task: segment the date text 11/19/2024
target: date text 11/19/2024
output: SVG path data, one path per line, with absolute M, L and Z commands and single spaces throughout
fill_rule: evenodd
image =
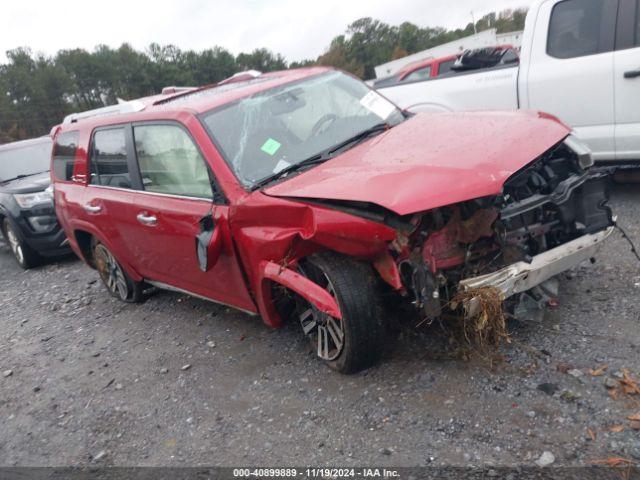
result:
M 276 478 L 293 478 L 298 477 L 313 478 L 396 478 L 400 476 L 399 472 L 393 469 L 379 468 L 319 468 L 242 468 L 233 470 L 233 477 L 240 478 L 263 478 L 267 477 Z

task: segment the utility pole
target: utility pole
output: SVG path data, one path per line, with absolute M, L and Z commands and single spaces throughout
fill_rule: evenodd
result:
M 473 23 L 474 34 L 477 34 L 477 30 L 475 20 L 473 11 L 471 11 L 472 25 Z

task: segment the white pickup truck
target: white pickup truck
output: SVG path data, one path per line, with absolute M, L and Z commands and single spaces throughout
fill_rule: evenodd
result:
M 637 163 L 640 159 L 640 0 L 539 0 L 532 6 L 527 15 L 519 64 L 453 73 L 431 79 L 406 82 L 379 88 L 379 92 L 403 108 L 414 112 L 437 111 L 533 109 L 553 114 L 571 126 L 577 134 L 592 150 L 596 161 Z

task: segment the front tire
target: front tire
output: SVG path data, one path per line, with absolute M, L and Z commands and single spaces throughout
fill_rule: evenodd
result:
M 343 320 L 335 319 L 319 311 L 306 300 L 299 298 L 297 310 L 303 331 L 310 339 L 317 356 L 332 369 L 344 374 L 352 374 L 373 366 L 379 361 L 383 352 L 386 330 L 377 277 L 370 265 L 333 253 L 325 253 L 312 256 L 300 265 L 300 272 L 308 278 L 326 289 L 336 298 Z
M 13 255 L 20 267 L 26 270 L 35 267 L 41 263 L 42 259 L 35 250 L 34 250 L 22 240 L 14 228 L 9 219 L 5 218 L 2 226 L 5 238 L 11 249 Z
M 129 276 L 107 247 L 103 243 L 94 240 L 92 247 L 93 261 L 103 283 L 111 295 L 126 303 L 138 303 L 142 301 L 143 293 L 142 282 L 136 282 Z

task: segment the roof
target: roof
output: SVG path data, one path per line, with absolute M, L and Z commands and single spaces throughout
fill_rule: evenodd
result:
M 187 111 L 193 113 L 201 113 L 268 89 L 333 70 L 332 68 L 320 67 L 313 67 L 300 69 L 272 72 L 236 81 L 203 86 L 198 88 L 176 91 L 168 90 L 169 93 L 155 95 L 141 98 L 130 101 L 132 108 L 123 108 L 118 111 L 117 106 L 103 108 L 96 110 L 94 115 L 88 116 L 81 113 L 77 115 L 73 125 L 81 125 L 85 123 L 98 124 L 107 118 L 112 119 L 118 117 L 130 119 L 132 115 L 159 112 L 171 112 L 175 113 Z M 68 130 L 68 126 L 62 130 Z
M 44 136 L 40 137 L 14 142 L 3 144 L 0 145 L 0 151 L 6 151 L 16 149 L 23 148 L 48 142 L 51 142 L 51 138 L 48 136 Z

